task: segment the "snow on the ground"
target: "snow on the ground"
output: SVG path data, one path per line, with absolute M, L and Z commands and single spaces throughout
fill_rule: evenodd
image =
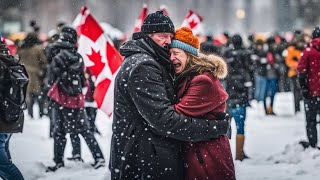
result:
M 320 151 L 312 149 L 303 150 L 298 143 L 301 140 L 306 140 L 304 111 L 294 115 L 293 97 L 291 93 L 280 93 L 276 95 L 274 111 L 278 116 L 264 116 L 262 103 L 252 102 L 252 107 L 248 109 L 246 124 L 246 138 L 245 151 L 252 159 L 241 162 L 235 160 L 236 175 L 238 180 L 311 180 L 320 179 Z M 53 165 L 53 140 L 48 137 L 49 132 L 49 118 L 45 118 L 33 120 L 26 120 L 23 134 L 15 134 L 12 138 L 10 145 L 11 153 L 13 160 L 22 172 L 26 180 L 110 180 L 110 173 L 107 167 L 94 170 L 89 164 L 94 162 L 90 153 L 82 138 L 82 152 L 85 163 L 76 163 L 65 161 L 66 167 L 61 169 L 54 173 L 45 173 L 45 166 L 49 165 Z M 102 132 L 102 136 L 96 135 L 98 141 L 106 158 L 107 162 L 109 161 L 109 152 L 112 121 L 99 111 L 96 123 L 98 127 Z M 235 125 L 233 121 L 232 125 L 233 135 L 230 141 L 233 153 L 235 153 Z M 71 151 L 70 142 L 68 141 L 65 153 L 65 157 L 71 157 Z M 301 108 L 303 111 L 303 104 L 301 101 Z

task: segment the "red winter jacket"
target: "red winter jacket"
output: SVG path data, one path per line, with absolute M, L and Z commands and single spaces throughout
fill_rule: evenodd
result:
M 298 73 L 306 73 L 308 80 L 308 85 L 309 95 L 315 97 L 320 97 L 320 38 L 316 38 L 312 40 L 311 45 L 310 47 L 305 48 L 303 52 L 297 68 Z
M 226 135 L 224 135 L 212 140 L 185 144 L 184 150 L 185 166 L 185 180 L 197 179 L 198 180 L 206 179 L 213 180 L 232 180 L 236 179 L 235 176 L 234 166 L 231 151 L 229 141 Z M 226 111 L 226 102 L 228 95 L 218 79 L 211 74 L 207 73 L 196 76 L 192 79 L 190 85 L 187 89 L 182 97 L 181 97 L 188 83 L 186 79 L 179 85 L 178 96 L 180 98 L 180 102 L 174 106 L 178 113 L 197 118 L 215 119 L 217 113 Z

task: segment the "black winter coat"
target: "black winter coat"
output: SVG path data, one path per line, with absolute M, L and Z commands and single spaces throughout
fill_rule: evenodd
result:
M 71 52 L 72 53 L 78 55 L 76 56 L 80 56 L 81 55 L 77 53 L 77 46 L 74 44 L 64 41 L 58 41 L 49 45 L 45 50 L 47 58 L 48 64 L 48 70 L 47 68 L 48 74 L 47 72 L 48 83 L 50 86 L 60 77 L 62 72 L 59 72 L 58 66 L 57 62 L 53 62 L 54 57 L 62 50 L 66 50 Z M 59 61 L 62 62 L 64 61 Z
M 238 106 L 239 105 L 243 106 L 247 106 L 249 103 L 249 99 L 248 94 L 249 96 L 248 88 L 253 85 L 252 84 L 252 80 L 250 76 L 250 71 L 252 64 L 250 56 L 251 56 L 251 51 L 248 50 L 243 48 L 238 48 L 240 49 L 230 49 L 226 51 L 225 55 L 228 66 L 228 73 L 229 73 L 226 79 L 226 90 L 229 95 L 229 98 L 227 102 L 228 108 L 234 108 Z
M 168 180 L 172 179 L 179 180 L 183 180 L 183 164 L 180 149 L 181 141 L 201 141 L 216 137 L 227 132 L 229 121 L 210 121 L 190 118 L 176 113 L 172 105 L 176 102 L 173 81 L 174 79 L 172 63 L 168 59 L 168 53 L 158 45 L 148 36 L 142 33 L 135 33 L 132 40 L 127 42 L 120 48 L 120 52 L 125 58 L 120 70 L 117 75 L 115 82 L 115 95 L 113 121 L 113 132 L 111 146 L 110 164 L 111 176 L 113 180 L 124 179 L 163 179 Z
M 11 88 L 9 87 L 5 87 L 4 79 L 4 75 L 6 66 L 17 64 L 18 60 L 12 56 L 8 54 L 8 48 L 2 43 L 4 42 L 0 42 L 0 62 L 1 60 L 0 67 L 0 103 L 3 103 L 3 99 L 5 99 L 2 97 L 3 93 L 2 93 L 5 88 Z M 5 121 L 4 116 L 1 112 L 0 114 L 0 133 L 15 133 L 22 132 L 24 123 L 24 115 L 22 112 L 19 116 L 19 119 L 15 122 L 9 122 Z M 6 110 L 4 109 L 3 109 L 4 111 Z M 0 112 L 2 111 L 1 109 Z
M 253 61 L 254 63 L 255 69 L 255 73 L 260 76 L 265 77 L 267 76 L 267 68 L 268 62 L 267 57 L 268 51 L 255 48 L 253 51 L 254 57 L 255 57 Z

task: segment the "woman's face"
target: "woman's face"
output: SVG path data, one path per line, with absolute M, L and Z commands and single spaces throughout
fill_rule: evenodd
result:
M 186 65 L 189 61 L 189 59 L 186 53 L 182 50 L 178 48 L 171 48 L 170 51 L 170 59 L 173 63 L 175 70 L 176 74 L 179 74 L 185 69 Z

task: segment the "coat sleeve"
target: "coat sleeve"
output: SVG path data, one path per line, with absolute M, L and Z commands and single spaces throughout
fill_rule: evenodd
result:
M 309 46 L 308 48 L 306 48 L 303 52 L 298 64 L 297 68 L 297 72 L 299 73 L 306 72 L 308 68 L 308 54 L 310 53 L 308 53 L 310 50 Z
M 195 117 L 201 117 L 203 116 L 214 109 L 219 105 L 219 100 L 214 98 L 216 98 L 216 90 L 212 84 L 210 78 L 204 75 L 199 75 L 192 79 L 192 80 L 188 89 L 182 98 L 181 98 L 179 103 L 174 106 L 177 112 L 178 112 L 185 115 Z
M 308 85 L 307 70 L 309 69 L 308 65 L 310 49 L 309 47 L 304 50 L 300 59 L 297 67 L 298 77 L 298 81 L 302 91 L 303 96 L 306 97 L 307 97 L 308 93 Z
M 217 137 L 222 134 L 226 134 L 230 124 L 228 120 L 215 120 L 211 121 L 192 118 L 176 113 L 168 97 L 165 86 L 160 65 L 153 61 L 144 61 L 144 62 L 137 64 L 130 73 L 128 84 L 128 90 L 134 104 L 141 115 L 150 126 L 159 134 L 183 141 L 202 141 Z

